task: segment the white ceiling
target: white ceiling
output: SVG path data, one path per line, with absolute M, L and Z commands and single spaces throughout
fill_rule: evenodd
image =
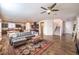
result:
M 5 18 L 3 19 L 7 18 L 8 20 L 15 21 L 13 20 L 19 21 L 17 20 L 21 21 L 32 20 L 36 20 L 37 21 L 43 19 L 52 19 L 53 17 L 58 18 L 60 18 L 64 20 L 71 19 L 78 15 L 79 13 L 79 7 L 78 9 L 79 5 L 78 3 L 58 3 L 55 7 L 55 8 L 61 10 L 54 13 L 52 12 L 49 16 L 47 13 L 41 14 L 39 13 L 43 11 L 45 11 L 39 7 L 42 7 L 40 6 L 47 7 L 48 7 L 52 5 L 54 3 L 16 3 L 14 4 L 1 4 L 1 10 L 2 16 Z

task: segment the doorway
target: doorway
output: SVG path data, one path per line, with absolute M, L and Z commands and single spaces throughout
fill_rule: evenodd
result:
M 61 36 L 63 33 L 63 21 L 60 19 L 54 19 L 53 22 L 53 35 Z
M 40 34 L 43 39 L 44 31 L 43 32 L 44 29 L 44 22 L 40 22 Z

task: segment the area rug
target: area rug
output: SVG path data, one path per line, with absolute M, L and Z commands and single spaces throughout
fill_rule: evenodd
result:
M 16 51 L 15 51 L 17 55 L 40 55 L 49 48 L 52 44 L 52 42 L 50 41 L 46 41 L 46 39 L 44 43 L 43 41 L 43 45 L 41 41 L 40 44 L 42 44 L 42 47 L 38 48 L 33 48 L 35 47 L 30 48 L 32 47 L 28 48 L 26 47 L 31 45 L 33 44 L 27 44 L 16 49 Z M 45 44 L 45 42 L 46 42 L 46 43 Z
M 45 44 L 42 48 L 38 49 L 37 50 L 33 55 L 40 55 L 49 48 L 52 44 L 53 43 L 49 41 L 47 44 Z

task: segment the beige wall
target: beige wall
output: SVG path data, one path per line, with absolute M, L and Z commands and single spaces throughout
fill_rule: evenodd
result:
M 3 19 L 0 19 L 0 42 L 2 39 L 2 21 L 1 20 Z
M 79 17 L 77 17 L 77 37 L 79 40 Z
M 52 20 L 44 20 L 40 21 L 39 23 L 39 25 L 41 21 L 42 22 L 44 22 L 44 26 L 43 33 L 45 35 L 53 35 L 53 24 Z M 41 34 L 40 27 L 40 25 L 39 26 L 39 34 Z
M 38 23 L 40 24 L 40 22 L 44 22 L 44 29 L 43 30 L 44 35 L 54 35 L 54 26 L 55 24 L 53 24 L 53 20 L 51 20 L 49 19 L 49 20 L 43 20 Z M 58 35 L 62 35 L 60 33 L 57 33 Z M 40 28 L 39 28 L 39 34 L 40 34 Z M 61 32 L 63 31 L 61 29 L 59 30 Z M 60 23 L 59 23 L 60 24 Z M 40 27 L 40 26 L 39 26 Z
M 44 31 L 43 29 L 44 35 L 53 35 L 54 34 L 53 31 L 54 29 L 53 20 L 43 20 L 39 22 L 44 22 Z M 72 34 L 73 28 L 73 20 L 71 21 L 64 21 L 64 25 L 62 22 L 61 30 L 60 28 L 61 34 L 60 35 L 64 34 L 62 33 L 67 34 Z M 39 28 L 39 30 L 40 30 L 40 29 Z M 40 34 L 40 31 L 39 32 Z M 58 33 L 57 32 L 57 34 L 58 34 Z
M 64 31 L 66 31 L 64 33 L 68 34 L 72 34 L 73 28 L 73 21 L 65 21 Z

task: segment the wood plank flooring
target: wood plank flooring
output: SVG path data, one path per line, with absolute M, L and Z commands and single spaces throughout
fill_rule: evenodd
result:
M 52 44 L 47 50 L 42 53 L 42 55 L 76 55 L 76 50 L 74 42 L 72 39 L 71 35 L 64 35 L 60 38 L 59 36 L 44 36 L 44 39 L 49 40 L 53 43 Z M 0 54 L 7 55 L 17 55 L 17 53 L 13 52 L 16 50 L 11 46 L 10 46 L 8 37 L 5 35 L 3 35 L 3 39 L 0 43 L 0 45 L 3 45 L 2 51 L 0 51 Z

